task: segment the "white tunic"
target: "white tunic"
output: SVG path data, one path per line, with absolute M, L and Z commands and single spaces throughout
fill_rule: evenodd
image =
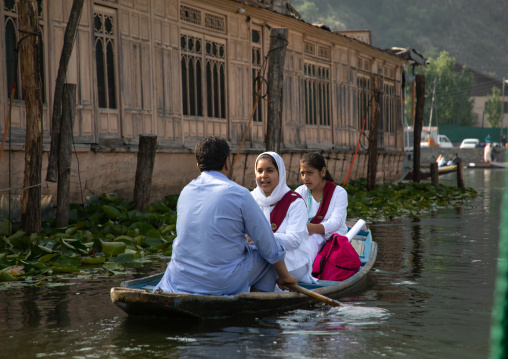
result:
M 316 234 L 309 235 L 309 244 L 311 259 L 313 261 L 321 249 L 323 244 L 333 233 L 337 233 L 341 235 L 346 235 L 347 231 L 346 219 L 347 215 L 348 197 L 347 193 L 345 189 L 337 185 L 332 196 L 326 215 L 320 224 L 324 225 L 325 233 L 323 234 Z M 310 196 L 310 208 L 308 208 L 307 218 L 309 219 L 314 217 L 317 213 L 320 203 L 315 200 L 311 194 Z M 304 185 L 298 187 L 295 191 L 301 195 L 307 205 L 309 202 L 309 189 Z
M 283 221 L 275 233 L 275 238 L 279 239 L 283 244 L 286 250 L 285 264 L 290 274 L 294 275 L 300 282 L 310 283 L 313 281 L 311 275 L 313 259 L 310 256 L 310 248 L 308 243 L 307 216 L 307 209 L 305 203 L 302 199 L 298 198 L 289 207 L 286 215 Z M 273 157 L 277 164 L 279 176 L 279 183 L 268 198 L 258 185 L 251 193 L 263 212 L 269 224 L 270 222 L 270 213 L 274 210 L 275 206 L 290 189 L 286 184 L 286 172 L 284 163 L 281 157 L 277 154 L 273 152 L 266 152 L 260 155 L 267 154 Z

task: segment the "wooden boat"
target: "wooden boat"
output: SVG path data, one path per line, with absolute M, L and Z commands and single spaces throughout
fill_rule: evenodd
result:
M 256 315 L 280 312 L 309 306 L 322 302 L 308 296 L 295 292 L 255 292 L 241 293 L 232 297 L 196 295 L 180 293 L 157 293 L 152 290 L 161 279 L 164 273 L 160 273 L 147 277 L 123 282 L 120 287 L 112 287 L 110 295 L 113 303 L 130 315 L 139 315 L 162 316 L 176 318 L 186 317 L 197 318 L 223 318 L 238 315 L 252 314 Z M 367 275 L 375 263 L 377 254 L 377 244 L 373 241 L 370 230 L 365 231 L 361 230 L 352 240 L 351 243 L 359 255 L 362 263 L 360 270 L 356 274 L 344 281 L 319 281 L 315 285 L 299 284 L 322 295 L 336 299 L 354 294 L 364 289 L 367 284 Z
M 451 166 L 446 166 L 438 167 L 438 171 L 439 175 L 441 175 L 457 171 L 457 165 L 449 165 Z M 420 169 L 420 179 L 427 179 L 431 177 L 431 175 L 430 171 L 421 171 Z M 408 173 L 405 178 L 405 180 L 411 180 L 413 177 L 413 170 L 411 169 Z

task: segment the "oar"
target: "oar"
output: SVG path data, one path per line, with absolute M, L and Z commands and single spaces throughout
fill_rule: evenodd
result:
M 343 305 L 339 302 L 330 298 L 320 294 L 307 289 L 298 285 L 294 284 L 295 285 L 288 285 L 289 288 L 296 291 L 300 293 L 314 298 L 324 302 L 325 303 L 335 307 Z

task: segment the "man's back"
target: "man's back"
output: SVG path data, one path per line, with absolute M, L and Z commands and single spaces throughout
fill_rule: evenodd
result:
M 284 256 L 280 256 L 282 246 L 275 240 L 268 224 L 248 190 L 227 179 L 223 174 L 213 171 L 206 171 L 198 178 L 185 187 L 180 196 L 177 207 L 177 237 L 174 242 L 172 259 L 169 265 L 171 291 L 219 295 L 232 295 L 248 290 L 245 280 L 252 265 L 249 254 L 253 247 L 248 245 L 245 233 L 255 238 L 262 256 L 274 262 L 281 260 Z

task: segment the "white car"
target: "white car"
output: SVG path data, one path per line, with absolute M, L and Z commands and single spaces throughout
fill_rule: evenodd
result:
M 446 135 L 438 135 L 439 145 L 442 148 L 452 148 L 453 146 L 452 142 L 449 139 Z
M 477 147 L 477 145 L 481 142 L 477 139 L 464 139 L 461 144 L 460 146 L 461 150 L 463 148 L 473 148 Z

